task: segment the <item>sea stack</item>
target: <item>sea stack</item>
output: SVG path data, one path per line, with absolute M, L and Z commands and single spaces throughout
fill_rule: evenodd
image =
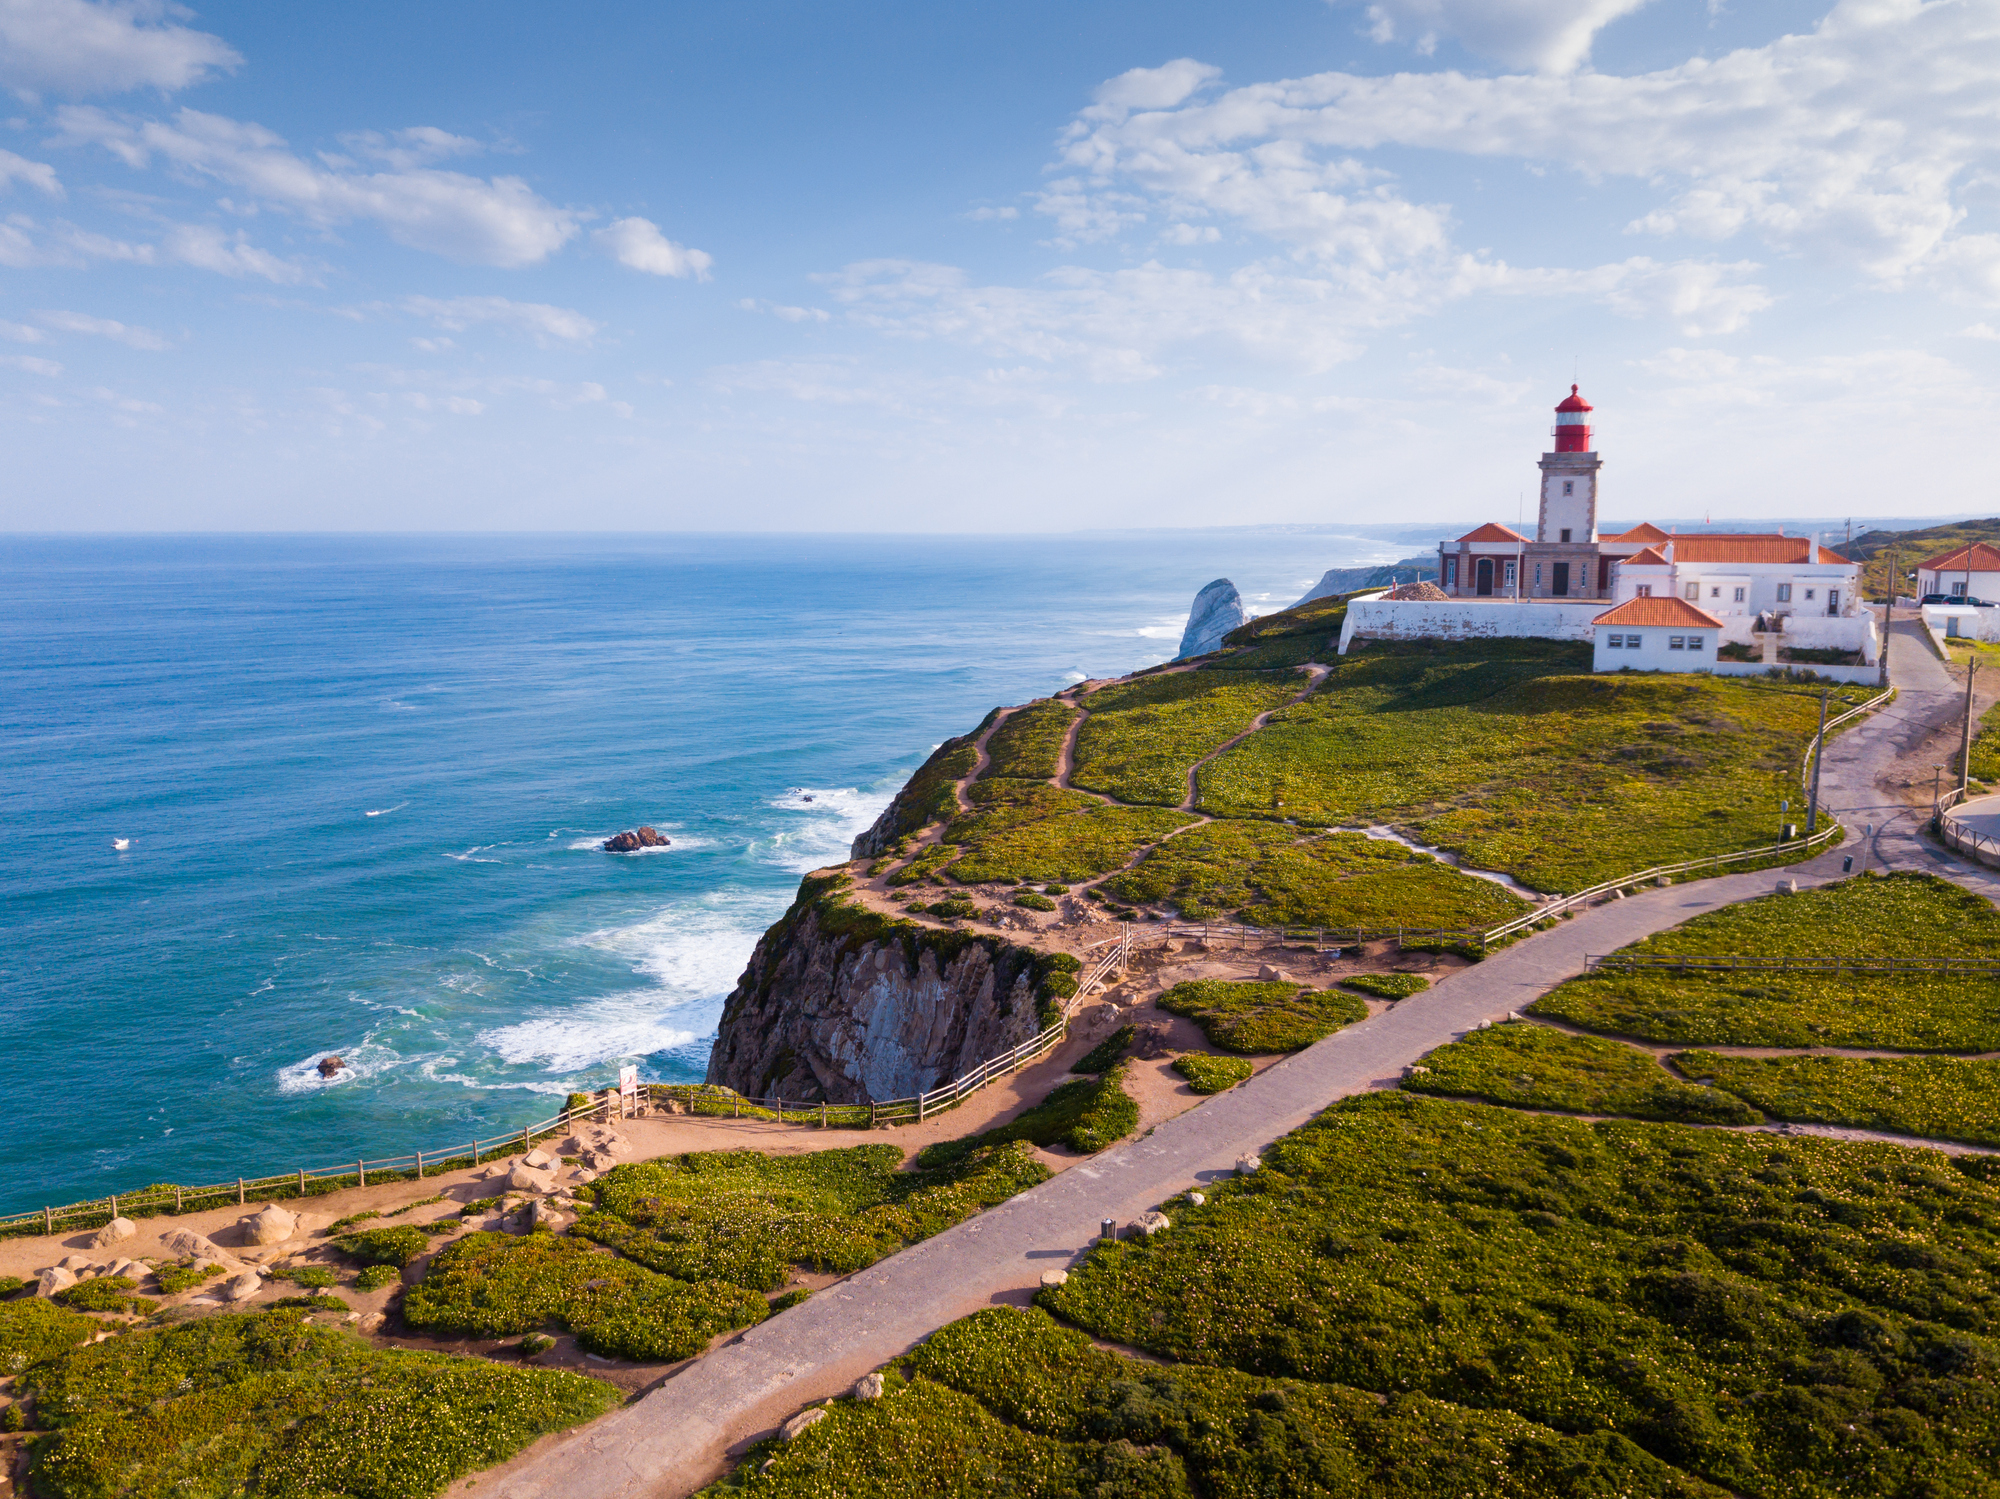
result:
M 1198 656 L 1218 649 L 1224 636 L 1247 621 L 1240 596 L 1232 582 L 1225 577 L 1211 582 L 1200 590 L 1194 599 L 1177 658 Z
M 670 846 L 670 839 L 650 826 L 643 826 L 635 831 L 623 831 L 602 843 L 603 850 L 611 852 L 632 852 L 645 848 Z

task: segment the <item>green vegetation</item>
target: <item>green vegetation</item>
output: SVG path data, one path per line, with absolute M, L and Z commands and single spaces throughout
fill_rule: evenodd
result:
M 936 1143 L 924 1149 L 916 1158 L 920 1168 L 943 1168 L 1003 1142 L 1024 1141 L 1043 1147 L 1059 1144 L 1079 1153 L 1094 1153 L 1120 1141 L 1138 1126 L 1138 1105 L 1123 1089 L 1124 1066 L 1120 1063 L 1096 1079 L 1078 1078 L 1055 1087 L 1039 1104 L 1007 1124 L 961 1140 Z
M 314 1293 L 306 1295 L 280 1298 L 268 1305 L 270 1310 L 298 1310 L 308 1314 L 319 1313 L 345 1314 L 351 1310 L 347 1302 L 338 1297 Z
M 958 811 L 955 784 L 971 773 L 979 761 L 975 741 L 984 724 L 972 734 L 948 740 L 938 747 L 898 793 L 877 825 L 884 831 L 883 849 L 932 823 L 949 818 Z
M 961 852 L 957 846 L 948 843 L 928 846 L 907 865 L 889 876 L 886 882 L 891 888 L 899 888 L 936 877 Z
M 341 1252 L 365 1265 L 383 1265 L 401 1268 L 430 1248 L 430 1237 L 423 1227 L 411 1225 L 377 1229 L 340 1236 L 333 1241 Z M 455 1225 L 441 1225 L 447 1232 Z
M 1367 1495 L 1374 1499 L 1608 1499 L 1611 1495 L 1672 1499 L 1720 1499 L 1720 1495 L 1611 1434 L 1566 1435 L 1517 1417 L 1399 1393 L 1385 1402 L 1356 1389 L 1225 1369 L 1153 1365 L 1104 1351 L 1039 1311 L 997 1308 L 944 1328 L 889 1374 L 884 1399 L 841 1403 L 794 1442 L 755 1448 L 730 1484 L 748 1494 L 883 1499 L 915 1493 L 964 1499 L 996 1495 L 1043 1499 L 1189 1499 L 1196 1494 L 1224 1496 Z
M 1838 549 L 1844 556 L 1866 560 L 1862 583 L 1864 597 L 1880 602 L 1886 595 L 1889 548 L 1893 545 L 1900 578 L 1897 591 L 1904 597 L 1912 596 L 1917 565 L 1921 561 L 1949 553 L 1979 540 L 2000 545 L 2000 518 L 1945 523 L 1922 529 L 1902 531 L 1873 529 Z
M 271 1278 L 283 1280 L 308 1289 L 325 1289 L 336 1285 L 338 1278 L 334 1271 L 322 1266 L 301 1266 L 297 1267 L 275 1267 L 268 1272 Z
M 371 1292 L 400 1280 L 400 1273 L 396 1267 L 385 1264 L 376 1264 L 365 1267 L 357 1274 L 355 1282 L 356 1288 L 363 1292 Z
M 1264 816 L 1281 803 L 1286 816 L 1321 826 L 1383 822 L 1416 828 L 1425 842 L 1456 851 L 1475 867 L 1508 872 L 1537 890 L 1570 890 L 1652 865 L 1767 844 L 1774 835 L 1778 800 L 1799 801 L 1799 759 L 1816 724 L 1816 700 L 1753 680 L 1686 674 L 1592 675 L 1587 648 L 1559 641 L 1379 642 L 1338 660 L 1322 687 L 1303 703 L 1276 712 L 1263 730 L 1208 764 L 1200 773 L 1200 808 L 1222 816 Z
M 22 1288 L 26 1283 L 22 1277 L 7 1275 L 0 1275 L 0 1297 L 9 1296 Z
M 1348 596 L 1344 595 L 1315 600 L 1248 621 L 1225 637 L 1224 646 L 1235 652 L 1285 639 L 1306 639 L 1320 642 L 1325 650 L 1334 651 L 1345 618 Z
M 1353 975 L 1340 980 L 1340 986 L 1379 998 L 1390 1000 L 1400 1000 L 1425 991 L 1429 986 L 1429 980 L 1422 975 L 1407 973 L 1370 974 Z
M 1189 772 L 1198 761 L 1247 728 L 1258 714 L 1280 706 L 1311 685 L 1302 673 L 1191 672 L 1146 677 L 1097 691 L 1084 700 L 1090 715 L 1079 733 L 1070 783 L 1080 788 L 1106 793 L 1124 802 L 1178 807 L 1187 796 Z
M 1357 833 L 1312 834 L 1279 822 L 1229 820 L 1195 826 L 1157 845 L 1136 866 L 1105 881 L 1103 888 L 1122 900 L 1173 904 L 1188 920 L 1219 919 L 1234 914 L 1255 925 L 1312 927 L 1395 926 L 1481 929 L 1524 913 L 1529 907 L 1496 883 L 1470 876 L 1391 840 L 1369 838 Z
M 1012 905 L 1042 912 L 1054 912 L 1057 908 L 1056 902 L 1045 895 L 1029 891 L 1015 894 L 1012 899 Z
M 327 1236 L 334 1237 L 358 1223 L 379 1218 L 383 1215 L 378 1210 L 367 1210 L 345 1216 L 336 1220 L 324 1231 Z
M 1055 699 L 1040 699 L 1007 716 L 994 731 L 986 746 L 990 764 L 982 777 L 1021 778 L 1038 781 L 1052 780 L 1059 774 L 1062 745 L 1078 711 L 1072 705 Z
M 1348 1099 L 1267 1151 L 1258 1174 L 1217 1186 L 1206 1206 L 1177 1205 L 1171 1232 L 1102 1247 L 1041 1301 L 1089 1334 L 1188 1364 L 1356 1387 L 1398 1401 L 1416 1396 L 1510 1415 L 1603 1442 L 1624 1438 L 1683 1471 L 1747 1496 L 1991 1494 L 2000 1425 L 1992 1384 L 2000 1368 L 2000 1190 L 1908 1149 L 1629 1122 L 1593 1123 L 1390 1093 Z M 1078 1411 L 1077 1398 L 1055 1395 L 1054 1414 Z
M 0 1307 L 0 1378 L 15 1375 L 94 1338 L 103 1328 L 95 1319 L 36 1298 L 12 1301 Z
M 1606 1038 L 1575 1036 L 1540 1025 L 1510 1024 L 1477 1031 L 1424 1057 L 1421 1070 L 1402 1083 L 1410 1091 L 1481 1099 L 1513 1106 L 1708 1124 L 1756 1123 L 1762 1116 L 1730 1092 L 1697 1086 L 1674 1077 L 1649 1054 Z
M 1218 1093 L 1250 1077 L 1254 1071 L 1254 1065 L 1243 1058 L 1214 1056 L 1200 1053 L 1186 1053 L 1176 1059 L 1172 1067 L 1187 1080 L 1193 1092 L 1200 1094 Z
M 1936 1057 L 1869 1058 L 1826 1056 L 1756 1058 L 1692 1051 L 1676 1055 L 1673 1062 L 1686 1076 L 1707 1079 L 1776 1118 L 1834 1124 L 2000 1146 L 2000 1062 Z
M 2000 726 L 2000 704 L 1996 704 L 1980 718 L 1969 756 L 1969 775 L 1973 779 L 1990 785 L 2000 780 L 2000 732 L 1995 732 Z
M 1141 848 L 1194 821 L 1193 815 L 1155 808 L 1110 807 L 1080 793 L 1024 781 L 982 781 L 976 784 L 975 812 L 953 822 L 946 836 L 964 853 L 950 869 L 951 877 L 966 883 L 998 880 L 1073 883 L 1092 879 L 1121 867 Z
M 1596 973 L 1571 980 L 1531 1006 L 1531 1011 L 1590 1029 L 1680 1045 L 1830 1046 L 1977 1052 L 2000 1050 L 2000 979 L 1962 974 L 1759 971 L 1657 970 Z M 1949 956 L 2000 961 L 2000 913 L 1984 898 L 1942 879 L 1914 872 L 1855 879 L 1724 907 L 1620 950 L 1624 953 L 1772 958 L 1926 959 Z
M 1300 1049 L 1349 1024 L 1367 1017 L 1366 1004 L 1356 997 L 1333 990 L 1310 990 L 1295 982 L 1239 982 L 1204 980 L 1179 983 L 1158 998 L 1158 1007 L 1194 1020 L 1211 1044 L 1223 1050 L 1241 1053 L 1287 1052 Z
M 810 1288 L 798 1287 L 772 1299 L 770 1308 L 773 1315 L 809 1300 L 811 1293 Z
M 190 1289 L 224 1272 L 219 1264 L 196 1265 L 191 1259 L 156 1266 L 154 1275 L 163 1294 L 174 1295 Z
M 593 1105 L 593 1097 L 590 1093 L 570 1092 L 565 1096 L 564 1113 L 579 1114 L 590 1110 Z
M 977 905 L 969 899 L 958 896 L 925 904 L 911 905 L 908 909 L 926 913 L 946 920 L 971 918 L 977 914 Z
M 1100 1074 L 1108 1070 L 1125 1056 L 1136 1034 L 1136 1027 L 1128 1024 L 1119 1027 L 1071 1065 L 1070 1072 L 1086 1074 Z
M 416 1208 L 435 1204 L 445 1200 L 443 1194 L 438 1194 L 425 1198 L 419 1199 L 380 1213 L 381 1218 L 391 1218 L 400 1216 Z
M 36 1447 L 34 1478 L 37 1491 L 59 1499 L 105 1499 L 114 1495 L 364 1496 L 368 1499 L 428 1499 L 465 1473 L 503 1460 L 542 1434 L 591 1419 L 620 1402 L 617 1390 L 579 1375 L 502 1367 L 443 1355 L 373 1350 L 340 1332 L 308 1325 L 295 1310 L 211 1317 L 136 1336 L 124 1336 L 36 1362 L 25 1372 L 40 1424 L 53 1430 Z
M 136 1282 L 124 1275 L 109 1275 L 84 1281 L 56 1293 L 53 1299 L 71 1310 L 91 1312 L 140 1312 L 149 1310 L 156 1304 L 152 1299 L 134 1294 L 137 1288 Z

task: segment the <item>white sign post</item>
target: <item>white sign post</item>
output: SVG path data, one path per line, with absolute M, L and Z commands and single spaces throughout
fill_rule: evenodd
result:
M 639 1082 L 638 1077 L 638 1069 L 636 1065 L 621 1066 L 619 1077 L 619 1090 L 621 1098 L 621 1117 L 636 1117 Z

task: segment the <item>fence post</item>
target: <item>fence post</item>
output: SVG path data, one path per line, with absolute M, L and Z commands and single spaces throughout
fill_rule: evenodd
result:
M 524 1126 L 522 1139 L 523 1141 L 523 1154 L 527 1153 L 531 1149 L 530 1126 Z
M 924 1094 L 921 1090 L 916 1097 L 917 1122 L 921 1124 L 925 1118 Z
M 245 1201 L 245 1196 L 244 1179 L 240 1177 L 237 1180 L 238 1202 L 239 1206 L 244 1205 Z
M 303 1198 L 306 1194 L 306 1173 L 304 1168 L 299 1168 L 298 1173 L 299 1184 L 298 1191 L 299 1198 Z
M 739 1093 L 734 1095 L 733 1102 L 733 1110 L 732 1117 L 740 1119 L 740 1113 L 742 1097 Z
M 424 1179 L 424 1169 L 423 1152 L 419 1149 L 416 1153 L 416 1173 L 419 1180 Z
M 110 1203 L 111 1215 L 113 1219 L 118 1218 L 118 1200 L 115 1193 L 110 1198 Z
M 476 1139 L 472 1144 L 471 1151 L 472 1161 L 475 1166 L 479 1163 L 479 1144 Z
M 820 1113 L 820 1127 L 823 1129 L 827 1127 L 828 1109 L 827 1103 L 823 1098 Z
M 52 1208 L 45 1206 L 44 1212 L 45 1226 L 45 1234 L 53 1234 L 53 1217 Z
M 364 1189 L 366 1185 L 365 1166 L 365 1161 L 357 1160 L 357 1169 L 358 1185 Z
M 180 1187 L 176 1185 L 176 1214 L 179 1214 L 183 1208 L 183 1200 L 184 1190 Z
M 870 1108 L 869 1125 L 871 1130 L 877 1127 L 877 1108 L 875 1102 L 871 1099 L 869 1107 Z

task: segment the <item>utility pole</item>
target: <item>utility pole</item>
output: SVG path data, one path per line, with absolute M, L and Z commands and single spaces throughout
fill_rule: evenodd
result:
M 1824 750 L 1824 737 L 1828 707 L 1829 689 L 1822 689 L 1822 695 L 1818 734 L 1815 743 L 1813 774 L 1806 831 L 1809 840 L 1815 832 L 1821 780 L 1820 776 Z
M 1883 632 L 1879 650 L 1879 686 L 1886 690 L 1890 684 L 1890 645 L 1896 584 L 1895 549 L 1892 543 L 1887 551 L 1887 592 L 1883 620 Z
M 1969 752 L 1972 735 L 1974 692 L 1974 683 L 1976 675 L 1977 656 L 1968 659 L 1968 674 L 1962 733 L 1960 800 L 1963 800 L 1969 784 Z

